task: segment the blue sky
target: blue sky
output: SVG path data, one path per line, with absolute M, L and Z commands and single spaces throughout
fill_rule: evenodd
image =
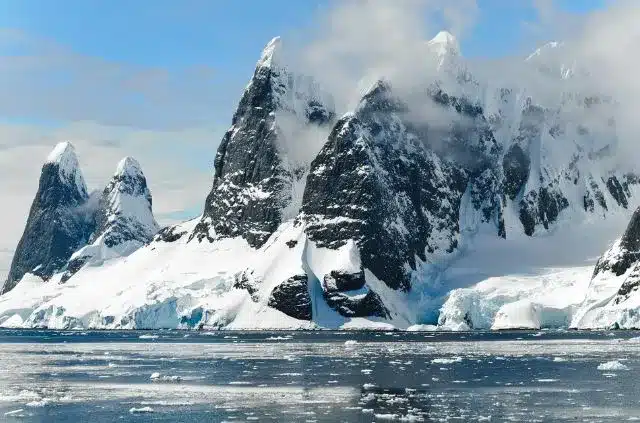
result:
M 59 2 L 44 0 L 1 0 L 0 5 L 0 27 L 18 28 L 40 36 L 50 38 L 69 46 L 79 53 L 99 56 L 109 59 L 147 65 L 178 66 L 191 65 L 227 65 L 230 69 L 254 64 L 257 52 L 273 35 L 285 35 L 312 25 L 318 13 L 342 0 L 275 0 L 265 1 L 243 0 L 186 0 L 182 1 L 168 0 L 66 0 Z M 467 55 L 499 55 L 517 52 L 522 46 L 523 34 L 523 22 L 536 22 L 537 13 L 532 0 L 478 0 L 480 15 L 472 32 L 466 37 L 463 46 Z M 554 5 L 561 10 L 577 13 L 583 13 L 603 6 L 606 0 L 555 0 Z
M 304 37 L 305 31 L 313 25 L 319 14 L 341 0 L 271 0 L 267 1 L 207 0 L 89 0 L 0 0 L 0 27 L 20 30 L 32 36 L 51 41 L 68 48 L 77 54 L 100 58 L 110 62 L 179 72 L 209 69 L 214 76 L 206 87 L 210 94 L 206 99 L 216 99 L 211 108 L 211 117 L 223 115 L 228 120 L 237 97 L 249 76 L 262 47 L 274 35 Z M 475 23 L 462 40 L 462 51 L 467 56 L 499 56 L 509 54 L 524 54 L 546 38 L 553 38 L 553 34 L 533 33 L 527 23 L 537 23 L 538 14 L 533 1 L 523 0 L 479 0 Z M 559 0 L 554 3 L 557 9 L 581 14 L 602 6 L 605 0 Z M 46 119 L 46 114 L 39 111 L 33 118 Z M 29 118 L 16 114 L 15 118 Z

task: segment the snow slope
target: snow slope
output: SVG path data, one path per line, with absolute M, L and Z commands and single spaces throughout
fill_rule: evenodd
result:
M 132 329 L 154 328 L 277 329 L 328 327 L 378 327 L 384 329 L 409 326 L 409 322 L 401 315 L 403 303 L 392 290 L 380 290 L 378 294 L 391 296 L 385 303 L 399 313 L 389 320 L 345 318 L 314 297 L 323 295 L 313 289 L 310 293 L 317 307 L 313 311 L 315 323 L 293 318 L 267 305 L 273 289 L 284 280 L 309 268 L 321 279 L 328 263 L 333 270 L 339 262 L 344 269 L 357 265 L 347 249 L 329 250 L 315 248 L 304 236 L 302 227 L 287 223 L 282 225 L 261 249 L 253 249 L 240 237 L 223 239 L 213 242 L 187 242 L 187 236 L 171 243 L 157 240 L 124 258 L 107 262 L 101 267 L 84 267 L 64 284 L 45 282 L 34 276 L 27 277 L 13 290 L 0 297 L 0 326 L 21 327 Z M 176 233 L 192 232 L 198 218 L 173 228 Z M 241 278 L 252 264 L 248 278 Z M 293 248 L 286 244 L 292 240 L 297 242 Z
M 523 237 L 496 241 L 484 235 L 476 235 L 460 258 L 440 273 L 438 284 L 425 290 L 432 295 L 421 300 L 433 305 L 420 307 L 429 310 L 439 303 L 438 294 L 443 293 L 445 299 L 438 318 L 439 328 L 446 330 L 539 328 L 548 327 L 568 327 L 579 311 L 589 291 L 594 267 L 603 247 L 612 243 L 625 225 L 630 211 L 621 211 L 603 220 L 594 219 L 573 225 L 568 221 L 556 228 L 553 232 L 531 238 Z M 611 294 L 605 293 L 591 294 L 599 299 Z M 433 321 L 435 316 L 425 315 L 422 320 Z
M 640 207 L 634 213 L 621 237 L 601 256 L 596 265 L 585 297 L 571 324 L 572 327 L 584 329 L 620 328 L 625 329 L 635 329 L 640 328 L 640 273 Z

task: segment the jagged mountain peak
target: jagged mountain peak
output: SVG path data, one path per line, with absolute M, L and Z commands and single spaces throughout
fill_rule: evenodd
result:
M 382 112 L 405 112 L 407 108 L 398 98 L 393 95 L 391 82 L 383 78 L 374 82 L 366 92 L 365 92 L 355 110 L 356 114 Z
M 253 247 L 261 247 L 287 216 L 295 215 L 305 182 L 305 174 L 312 159 L 324 140 L 324 131 L 328 132 L 335 113 L 332 99 L 312 77 L 294 72 L 281 64 L 281 38 L 274 38 L 264 50 L 251 79 L 243 93 L 233 118 L 231 127 L 225 134 L 216 154 L 214 164 L 215 172 L 212 190 L 207 198 L 202 219 L 189 239 L 213 241 L 220 238 L 242 236 Z
M 74 183 L 78 189 L 79 192 L 86 194 L 87 190 L 85 182 L 79 167 L 79 163 L 74 146 L 70 141 L 64 141 L 57 144 L 47 157 L 43 168 L 50 166 L 56 166 L 61 181 L 68 183 Z
M 427 45 L 435 52 L 440 55 L 444 55 L 448 54 L 459 55 L 460 53 L 460 47 L 459 43 L 457 39 L 454 35 L 447 31 L 442 30 L 435 37 L 428 41 Z
M 87 245 L 77 251 L 71 256 L 61 280 L 65 282 L 83 267 L 101 265 L 105 261 L 113 258 L 127 256 L 151 240 L 158 231 L 159 227 L 152 212 L 152 197 L 140 164 L 133 157 L 125 157 L 119 162 L 112 178 L 103 191 L 98 203 L 98 208 L 95 214 L 95 229 Z
M 380 78 L 370 85 L 368 89 L 364 93 L 362 97 L 364 98 L 374 96 L 391 91 L 391 83 L 384 78 Z
M 59 163 L 65 158 L 71 156 L 75 156 L 75 148 L 72 143 L 68 141 L 59 142 L 49 154 L 47 158 L 47 162 L 55 163 Z
M 152 199 L 151 194 L 148 188 L 146 178 L 138 161 L 131 157 L 125 157 L 118 164 L 115 173 L 103 192 L 101 202 L 101 211 L 107 216 L 120 214 L 129 215 L 137 220 L 141 220 L 147 226 L 151 228 L 157 229 L 157 225 L 153 219 L 152 208 Z
M 72 253 L 85 244 L 93 230 L 93 211 L 88 205 L 89 196 L 73 145 L 69 142 L 63 142 L 56 145 L 47 158 L 42 168 L 38 189 L 31 206 L 25 229 L 16 249 L 7 281 L 1 292 L 10 291 L 26 273 L 32 273 L 46 280 L 63 267 Z
M 603 255 L 598 261 L 595 267 L 593 276 L 594 278 L 600 274 L 607 272 L 611 272 L 617 276 L 625 274 L 629 269 L 640 261 L 640 208 L 637 208 L 633 214 L 622 236 Z
M 119 161 L 114 176 L 123 175 L 129 175 L 133 176 L 138 175 L 143 175 L 140 163 L 132 157 L 128 156 Z
M 269 42 L 263 50 L 259 61 L 258 62 L 258 67 L 269 67 L 276 66 L 279 64 L 277 60 L 279 58 L 282 46 L 281 36 L 276 36 Z

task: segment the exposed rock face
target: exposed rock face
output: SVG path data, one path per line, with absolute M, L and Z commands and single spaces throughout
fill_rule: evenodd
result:
M 503 169 L 505 182 L 504 187 L 504 192 L 511 200 L 515 200 L 519 193 L 520 194 L 526 183 L 529 175 L 530 165 L 530 159 L 523 150 L 521 146 L 517 144 L 513 144 L 504 156 L 502 165 Z
M 299 125 L 327 125 L 333 117 L 332 108 L 327 105 L 317 86 L 310 79 L 289 73 L 279 61 L 280 39 L 274 39 L 267 47 L 258 63 L 251 81 L 245 90 L 233 118 L 231 127 L 224 136 L 216 155 L 213 187 L 206 201 L 203 217 L 192 236 L 198 239 L 241 236 L 253 247 L 260 247 L 282 222 L 284 209 L 292 203 L 293 187 L 303 179 L 306 170 L 303 164 L 292 162 L 287 157 L 288 151 L 282 148 L 287 141 L 283 124 L 295 122 Z
M 533 235 L 537 225 L 541 224 L 545 229 L 549 229 L 550 225 L 556 221 L 561 211 L 569 206 L 569 203 L 560 190 L 555 189 L 553 185 L 541 187 L 537 190 L 529 191 L 525 197 L 520 202 L 520 219 L 526 235 Z
M 274 288 L 269 298 L 268 305 L 286 314 L 291 317 L 301 320 L 312 320 L 312 304 L 308 288 L 308 278 L 306 274 L 301 274 L 293 276 Z
M 63 282 L 67 280 L 75 273 L 86 264 L 99 265 L 111 258 L 128 255 L 150 241 L 158 231 L 159 227 L 154 218 L 152 210 L 152 197 L 147 185 L 146 179 L 138 162 L 129 156 L 119 162 L 115 173 L 100 197 L 98 207 L 95 218 L 96 226 L 87 246 L 74 253 L 62 278 Z
M 379 296 L 367 286 L 364 272 L 352 273 L 337 271 L 333 271 L 325 277 L 322 285 L 323 291 L 323 296 L 328 305 L 344 317 L 374 317 L 389 318 L 389 313 Z
M 252 271 L 246 270 L 235 275 L 234 279 L 233 288 L 239 289 L 247 291 L 251 297 L 252 301 L 257 302 L 259 301 L 259 296 L 258 296 L 260 288 L 261 280 L 255 278 Z
M 154 241 L 169 242 L 175 242 L 183 237 L 189 233 L 185 230 L 180 230 L 178 224 L 173 226 L 168 226 L 160 230 L 154 237 Z
M 336 124 L 327 142 L 312 164 L 304 195 L 301 218 L 307 225 L 306 233 L 319 247 L 338 248 L 353 238 L 361 253 L 362 265 L 393 289 L 410 290 L 409 271 L 415 268 L 416 257 L 426 261 L 426 253 L 452 252 L 457 245 L 459 204 L 469 179 L 465 171 L 440 159 L 436 154 L 425 147 L 424 143 L 401 119 L 407 107 L 392 96 L 389 85 L 380 81 L 363 98 L 355 113 L 346 115 Z
M 613 273 L 617 276 L 623 275 L 634 265 L 640 261 L 640 207 L 633 214 L 631 219 L 623 235 L 598 261 L 594 270 L 594 277 L 602 272 L 609 271 Z M 628 291 L 627 287 L 624 291 Z
M 581 307 L 576 313 L 572 326 L 579 328 L 590 328 L 633 329 L 638 327 L 638 296 L 637 292 L 640 287 L 640 207 L 634 213 L 624 233 L 599 259 L 595 266 L 591 283 L 586 298 Z M 617 285 L 618 289 L 614 290 Z
M 87 189 L 78 162 L 73 145 L 67 142 L 58 144 L 49 156 L 42 169 L 38 191 L 32 204 L 24 232 L 15 252 L 8 278 L 1 292 L 9 292 L 28 271 L 46 280 L 63 267 L 74 252 L 85 244 L 94 230 L 93 211 L 89 208 Z
M 640 288 L 640 264 L 636 263 L 633 267 L 629 274 L 619 289 L 614 299 L 613 300 L 613 304 L 616 305 L 622 303 L 628 299 L 632 294 Z

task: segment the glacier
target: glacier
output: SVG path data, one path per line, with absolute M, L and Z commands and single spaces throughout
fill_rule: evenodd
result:
M 355 106 L 339 111 L 332 97 L 312 76 L 298 74 L 285 60 L 283 41 L 278 36 L 266 45 L 215 157 L 213 182 L 200 217 L 161 229 L 153 215 L 151 194 L 138 161 L 124 157 L 105 189 L 89 195 L 72 144 L 59 143 L 44 163 L 40 186 L 0 300 L 0 326 L 66 329 L 302 329 L 441 330 L 640 327 L 637 259 L 630 235 L 617 240 L 640 202 L 640 176 L 617 161 L 616 104 L 600 92 L 574 91 L 576 79 L 590 77 L 577 62 L 563 61 L 565 44 L 552 42 L 536 51 L 521 64 L 523 72 L 552 88 L 537 97 L 525 83 L 490 80 L 462 57 L 457 39 L 444 31 L 425 44 L 424 57 L 434 73 L 408 90 L 402 83 L 376 75 Z M 59 228 L 48 224 L 52 218 L 60 222 Z

